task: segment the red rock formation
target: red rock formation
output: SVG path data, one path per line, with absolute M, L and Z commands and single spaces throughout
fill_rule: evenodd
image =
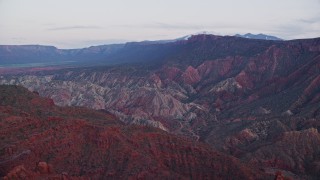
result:
M 314 169 L 309 168 L 310 165 L 320 160 L 319 159 L 316 154 L 320 151 L 320 135 L 317 129 L 311 128 L 303 131 L 298 131 L 288 132 L 284 133 L 282 137 L 276 140 L 274 144 L 263 147 L 258 150 L 252 154 L 252 161 L 259 161 L 256 163 L 260 163 L 264 164 L 264 167 L 272 167 L 286 170 L 293 171 L 300 174 L 306 174 L 306 172 L 316 175 L 320 173 Z
M 39 174 L 49 174 L 53 172 L 53 169 L 51 165 L 49 165 L 45 162 L 39 162 L 37 166 L 37 170 L 41 173 Z
M 99 179 L 103 178 L 128 179 L 172 178 L 177 179 L 181 178 L 202 179 L 206 178 L 213 179 L 231 179 L 235 177 L 243 179 L 263 179 L 263 173 L 242 164 L 236 159 L 215 151 L 205 144 L 195 142 L 181 137 L 177 137 L 165 132 L 151 127 L 131 126 L 124 126 L 122 122 L 118 121 L 112 114 L 90 110 L 83 108 L 62 108 L 55 106 L 47 106 L 48 99 L 41 98 L 23 88 L 14 86 L 0 86 L 0 120 L 0 147 L 6 147 L 5 154 L 0 151 L 0 173 L 5 179 L 16 178 L 27 178 L 31 179 L 52 178 L 63 179 L 61 178 L 75 177 Z M 29 116 L 19 116 L 21 111 L 27 112 Z M 13 110 L 12 112 L 4 111 L 9 105 Z M 19 104 L 15 103 L 19 98 Z
M 185 83 L 192 85 L 200 81 L 200 77 L 198 72 L 197 69 L 196 69 L 191 66 L 189 66 L 182 75 L 182 78 Z
M 159 73 L 159 76 L 163 78 L 162 79 L 176 80 L 178 77 L 178 76 L 182 74 L 182 71 L 180 69 L 173 67 L 164 67 L 163 72 Z
M 48 168 L 46 162 L 41 162 L 41 172 L 40 172 L 37 170 L 32 170 L 27 168 L 26 169 L 24 165 L 20 165 L 13 168 L 7 175 L 3 177 L 4 180 L 19 179 L 54 179 L 59 180 L 78 179 L 86 179 L 88 178 L 80 177 L 74 177 L 70 176 L 65 172 L 59 174 L 46 171 L 42 171 Z

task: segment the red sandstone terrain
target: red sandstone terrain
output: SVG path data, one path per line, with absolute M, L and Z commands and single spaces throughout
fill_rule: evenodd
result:
M 241 161 L 271 174 L 281 171 L 283 175 L 296 179 L 317 179 L 319 175 L 319 164 L 320 144 L 319 140 L 320 120 L 320 38 L 288 41 L 275 41 L 253 40 L 227 36 L 197 35 L 185 40 L 166 43 L 128 43 L 113 50 L 108 46 L 101 46 L 67 52 L 74 57 L 91 57 L 97 61 L 92 61 L 93 66 L 98 60 L 105 63 L 109 66 L 96 66 L 17 74 L 0 76 L 0 84 L 8 84 L 21 85 L 32 91 L 37 91 L 40 95 L 53 99 L 54 103 L 60 106 L 82 106 L 112 113 L 125 124 L 134 124 L 152 126 L 176 135 L 180 135 L 207 144 L 212 148 L 237 158 Z
M 261 179 L 268 178 L 263 173 L 242 164 L 236 159 L 218 152 L 204 144 L 192 141 L 182 137 L 178 137 L 154 128 L 132 125 L 126 126 L 113 115 L 106 112 L 90 110 L 85 108 L 63 107 L 54 106 L 53 100 L 39 97 L 37 93 L 32 93 L 21 87 L 15 86 L 0 86 L 0 175 L 6 179 L 61 179 L 65 178 L 122 179 L 148 179 L 152 178 L 161 179 Z

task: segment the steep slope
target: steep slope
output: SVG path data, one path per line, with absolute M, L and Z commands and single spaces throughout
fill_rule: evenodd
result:
M 166 178 L 179 179 L 232 179 L 236 177 L 243 179 L 259 179 L 264 177 L 262 173 L 244 166 L 235 159 L 212 150 L 209 146 L 180 137 L 176 137 L 163 131 L 148 127 L 134 126 L 125 126 L 110 113 L 95 111 L 82 108 L 63 108 L 55 106 L 51 99 L 40 98 L 36 93 L 32 93 L 21 87 L 13 86 L 0 86 L 0 140 L 0 175 L 6 178 L 66 178 L 77 177 L 99 179 L 99 178 L 120 179 L 132 178 L 137 179 L 153 178 L 160 179 Z
M 217 149 L 239 158 L 246 162 L 254 164 L 264 169 L 266 172 L 271 171 L 284 170 L 288 173 L 295 179 L 301 178 L 314 179 L 319 176 L 319 160 L 320 144 L 319 140 L 320 134 L 318 131 L 320 128 L 320 120 L 312 118 L 284 117 L 261 117 L 257 116 L 255 120 L 252 119 L 240 118 L 237 121 L 217 124 L 213 126 L 209 134 L 207 134 L 205 140 L 210 144 L 214 144 Z

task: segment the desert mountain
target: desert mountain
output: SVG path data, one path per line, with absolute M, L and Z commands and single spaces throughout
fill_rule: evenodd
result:
M 191 59 L 190 53 L 197 53 L 192 56 L 197 56 L 197 59 L 201 58 L 205 55 L 209 57 L 214 58 L 219 55 L 225 56 L 225 54 L 231 52 L 226 52 L 224 47 L 218 47 L 222 43 L 226 45 L 234 43 L 238 47 L 244 46 L 241 50 L 244 50 L 257 44 L 252 41 L 248 41 L 234 38 L 233 36 L 218 36 L 203 34 L 188 36 L 174 40 L 153 41 L 131 42 L 123 44 L 118 44 L 95 46 L 79 49 L 59 49 L 53 46 L 29 45 L 0 45 L 0 65 L 13 64 L 44 63 L 48 63 L 48 65 L 55 64 L 66 64 L 79 65 L 83 64 L 88 65 L 92 65 L 92 63 L 113 64 L 133 63 L 142 62 L 153 62 L 151 63 L 178 58 L 175 56 L 185 56 Z M 191 50 L 195 47 L 200 45 L 197 40 L 199 38 L 207 38 L 206 42 L 213 40 L 208 44 L 202 44 L 202 46 L 207 46 L 206 51 L 201 52 L 185 52 L 189 49 Z M 260 46 L 256 47 L 256 50 L 269 45 L 273 42 L 259 42 Z M 218 48 L 212 52 L 215 45 Z M 216 53 L 221 50 L 223 50 L 220 54 Z M 191 41 L 194 43 L 185 43 Z
M 218 150 L 238 158 L 242 161 L 261 168 L 266 172 L 274 173 L 279 170 L 285 172 L 287 176 L 294 178 L 314 178 L 319 176 L 319 163 L 320 143 L 319 139 L 320 121 L 320 38 L 302 40 L 282 41 L 269 41 L 228 36 L 197 35 L 184 40 L 165 43 L 128 43 L 100 56 L 105 47 L 98 47 L 96 52 L 101 58 L 95 62 L 110 64 L 106 66 L 101 66 L 79 67 L 12 75 L 1 75 L 0 84 L 12 84 L 21 85 L 33 91 L 37 91 L 41 96 L 50 97 L 58 106 L 81 106 L 110 111 L 126 124 L 136 124 L 153 126 L 174 134 L 184 136 L 205 143 Z M 83 60 L 88 62 L 89 58 Z

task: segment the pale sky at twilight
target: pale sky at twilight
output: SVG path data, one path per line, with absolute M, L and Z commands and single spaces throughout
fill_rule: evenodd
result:
M 88 46 L 133 41 L 168 39 L 172 39 L 199 32 L 206 31 L 218 35 L 233 35 L 237 33 L 262 33 L 277 36 L 284 39 L 311 38 L 320 37 L 320 0 L 0 0 L 0 44 L 30 44 L 53 45 L 60 48 L 79 48 Z

